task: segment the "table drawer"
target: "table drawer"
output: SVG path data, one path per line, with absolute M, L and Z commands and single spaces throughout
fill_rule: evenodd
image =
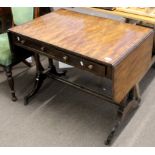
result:
M 106 66 L 95 63 L 91 61 L 85 59 L 79 56 L 75 56 L 70 54 L 68 54 L 64 52 L 54 48 L 53 49 L 50 48 L 50 49 L 46 51 L 49 52 L 50 55 L 52 53 L 54 59 L 56 59 L 67 64 L 74 66 L 83 70 L 84 70 L 95 73 L 96 74 L 101 76 L 105 76 L 106 74 L 105 75 L 106 71 Z
M 43 49 L 43 45 L 39 42 L 31 40 L 21 36 L 16 35 L 16 36 L 13 37 L 13 39 L 16 45 L 21 46 L 30 50 L 35 51 L 33 50 L 42 51 L 45 49 Z
M 93 62 L 90 60 L 88 60 L 79 56 L 72 55 L 60 50 L 60 49 L 54 47 L 47 44 L 42 43 L 21 37 L 22 36 L 16 36 L 15 35 L 14 40 L 16 44 L 17 45 L 21 46 L 30 50 L 35 51 L 37 50 L 38 52 L 49 57 L 65 63 L 76 67 L 81 69 L 84 70 L 88 71 L 101 76 L 106 76 L 106 70 L 107 66 Z

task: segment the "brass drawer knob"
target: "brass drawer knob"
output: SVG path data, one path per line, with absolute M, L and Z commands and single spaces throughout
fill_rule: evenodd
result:
M 45 51 L 45 47 L 41 47 L 41 51 Z
M 68 56 L 63 56 L 63 60 L 66 61 L 68 60 Z
M 90 70 L 93 69 L 93 65 L 88 65 L 88 67 Z
M 24 44 L 25 42 L 25 40 L 21 40 L 21 44 Z

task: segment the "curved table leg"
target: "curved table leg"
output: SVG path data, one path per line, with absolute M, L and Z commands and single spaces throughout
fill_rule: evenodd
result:
M 46 75 L 43 74 L 44 69 L 40 61 L 40 58 L 38 54 L 35 54 L 34 57 L 36 65 L 36 76 L 34 86 L 30 93 L 26 96 L 25 95 L 24 101 L 24 105 L 28 105 L 30 98 L 31 98 L 38 92 L 42 85 L 44 80 L 46 79 Z
M 40 58 L 38 54 L 35 54 L 34 59 L 35 57 L 36 69 L 36 73 L 37 71 L 35 81 L 33 88 L 29 94 L 24 98 L 24 105 L 28 105 L 29 104 L 29 100 L 38 92 L 42 85 L 44 81 L 47 77 L 47 75 L 51 73 L 52 74 L 54 74 L 58 76 L 64 76 L 66 73 L 66 71 L 60 73 L 58 72 L 57 71 L 53 63 L 53 60 L 51 59 L 49 59 L 49 65 L 48 69 L 49 68 L 47 73 L 43 71 L 45 70 L 44 69 L 40 61 Z
M 29 103 L 30 98 L 31 98 L 38 92 L 41 87 L 43 83 L 46 78 L 46 75 L 44 74 L 37 74 L 35 79 L 35 83 L 33 88 L 31 92 L 26 96 L 25 95 L 24 101 L 24 105 L 28 105 Z
M 117 119 L 114 126 L 111 131 L 107 138 L 106 142 L 105 140 L 105 145 L 110 145 L 114 137 L 117 130 L 120 126 L 122 121 L 123 116 L 123 112 L 119 107 L 117 115 Z
M 138 108 L 140 101 L 140 97 L 138 85 L 136 85 L 130 92 L 122 102 L 121 106 L 119 106 L 117 114 L 117 119 L 115 123 L 113 128 L 112 129 L 105 142 L 105 145 L 109 145 L 111 144 L 113 140 L 115 135 L 122 125 L 124 121 L 127 117 L 129 113 L 133 111 L 137 108 Z

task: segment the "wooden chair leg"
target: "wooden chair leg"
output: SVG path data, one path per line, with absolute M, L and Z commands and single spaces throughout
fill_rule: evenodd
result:
M 16 101 L 17 99 L 16 94 L 15 96 L 14 85 L 14 81 L 12 75 L 12 70 L 10 66 L 9 67 L 5 67 L 4 69 L 6 73 L 7 78 L 10 89 L 11 89 L 12 101 Z
M 31 62 L 30 64 L 27 60 L 23 60 L 22 62 L 29 67 L 32 67 Z

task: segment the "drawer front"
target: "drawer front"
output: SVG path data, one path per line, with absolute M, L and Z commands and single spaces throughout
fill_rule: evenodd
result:
M 106 66 L 95 63 L 91 61 L 85 59 L 81 57 L 72 55 L 70 54 L 66 54 L 65 52 L 58 50 L 54 48 L 50 48 L 45 52 L 48 52 L 50 56 L 51 52 L 52 54 L 54 59 L 56 59 L 67 64 L 74 66 L 83 70 L 85 70 L 96 74 L 101 76 L 105 76 L 106 74 L 105 75 L 106 71 Z
M 41 43 L 34 41 L 32 41 L 24 37 L 18 36 L 14 36 L 13 39 L 16 45 L 26 48 L 33 51 L 34 50 L 43 51 L 43 47 Z
M 31 40 L 27 39 L 24 38 L 19 36 L 15 36 L 14 38 L 15 44 L 24 48 L 26 48 L 30 50 L 35 51 L 37 50 L 37 52 L 47 56 L 50 58 L 52 58 L 70 65 L 74 66 L 83 70 L 85 70 L 93 73 L 100 76 L 106 76 L 106 70 L 107 66 L 98 64 L 83 58 L 79 56 L 71 55 L 73 54 L 68 54 L 60 50 L 49 45 L 43 44 L 36 41 Z

